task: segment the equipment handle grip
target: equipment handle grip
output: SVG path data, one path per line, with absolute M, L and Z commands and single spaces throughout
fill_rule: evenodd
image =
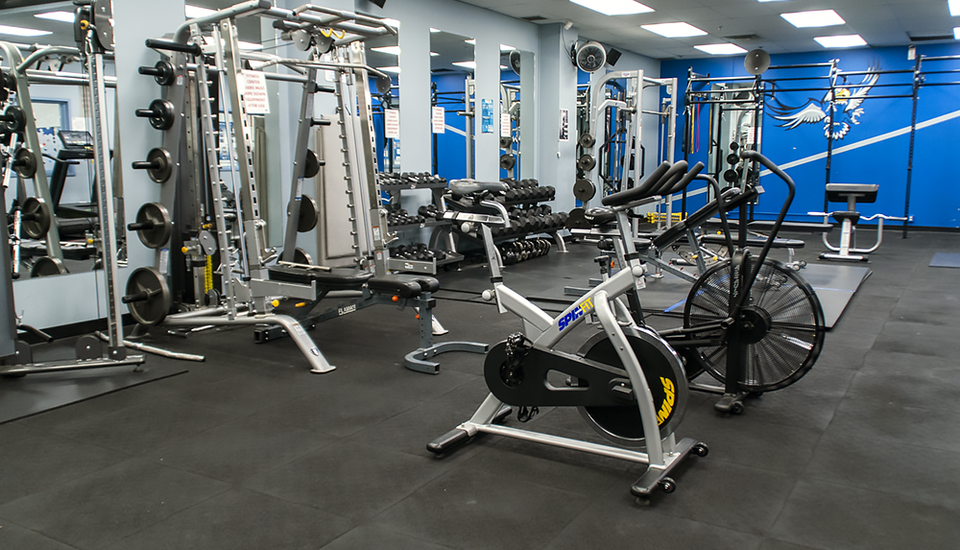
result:
M 157 50 L 163 50 L 181 52 L 196 55 L 200 55 L 202 52 L 200 46 L 192 43 L 183 44 L 170 40 L 150 38 L 145 40 L 145 45 L 150 48 Z
M 131 164 L 133 169 L 142 170 L 148 169 L 152 169 L 155 167 L 156 163 L 152 161 L 136 161 Z

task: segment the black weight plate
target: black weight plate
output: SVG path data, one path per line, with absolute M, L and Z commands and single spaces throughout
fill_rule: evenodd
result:
M 305 265 L 314 265 L 312 258 L 306 251 L 299 247 L 295 249 L 292 262 Z
M 501 169 L 506 170 L 511 170 L 515 167 L 516 161 L 515 157 L 511 154 L 504 154 L 500 156 L 499 164 Z
M 575 198 L 583 202 L 591 200 L 596 195 L 596 186 L 590 181 L 582 178 L 577 180 L 573 188 L 573 193 Z
M 154 268 L 150 267 L 141 267 L 134 271 L 129 277 L 126 287 L 126 296 L 137 295 L 146 292 L 151 296 L 146 300 L 134 301 L 127 304 L 130 314 L 138 323 L 146 325 L 155 325 L 163 321 L 170 309 L 172 300 L 171 294 L 164 275 Z
M 728 154 L 726 158 L 726 162 L 731 165 L 734 165 L 738 163 L 740 159 L 738 155 L 733 153 L 729 154 Z
M 564 226 L 569 229 L 589 229 L 592 227 L 585 217 L 583 208 L 574 208 L 569 212 Z
M 596 165 L 596 160 L 592 155 L 586 154 L 579 158 L 578 165 L 581 169 L 585 171 L 589 171 L 593 169 Z
M 319 208 L 317 203 L 310 195 L 302 194 L 300 204 L 300 213 L 297 228 L 298 232 L 306 232 L 311 230 L 317 225 L 319 217 Z
M 32 239 L 40 239 L 46 236 L 51 224 L 51 215 L 49 207 L 43 200 L 36 197 L 29 197 L 25 200 L 21 210 L 21 214 L 22 218 L 21 227 L 25 235 Z
M 149 108 L 155 112 L 154 116 L 150 117 L 149 122 L 155 129 L 162 130 L 167 130 L 172 127 L 174 120 L 174 109 L 172 103 L 168 101 L 160 99 L 156 99 L 151 102 Z
M 321 165 L 316 155 L 312 150 L 308 149 L 306 156 L 304 170 L 304 178 L 313 178 L 318 174 Z
M 737 181 L 739 177 L 737 171 L 732 169 L 729 169 L 723 172 L 723 180 L 728 183 L 733 183 Z
M 58 258 L 44 256 L 37 259 L 31 269 L 31 277 L 37 278 L 65 274 L 69 272 L 61 260 Z
M 166 208 L 158 203 L 153 202 L 143 204 L 138 211 L 135 219 L 137 223 L 141 224 L 146 223 L 152 223 L 153 227 L 149 229 L 141 229 L 137 230 L 137 234 L 140 241 L 147 247 L 153 249 L 160 248 L 168 242 L 172 231 L 172 222 L 169 214 Z
M 26 126 L 26 117 L 22 109 L 19 106 L 11 105 L 6 107 L 3 113 L 6 120 L 0 123 L 0 131 L 8 133 L 17 133 L 22 131 Z
M 499 139 L 501 149 L 508 149 L 512 148 L 513 141 L 511 137 L 507 136 L 501 136 Z
M 34 177 L 38 168 L 38 162 L 36 157 L 31 150 L 25 147 L 20 147 L 15 154 L 14 159 L 15 172 L 22 178 L 29 179 Z
M 595 138 L 589 133 L 583 133 L 578 140 L 581 147 L 588 149 L 594 146 L 596 142 Z
M 172 159 L 168 151 L 161 147 L 155 147 L 148 152 L 146 161 L 154 165 L 148 171 L 149 178 L 157 183 L 164 183 L 169 179 L 172 173 L 173 165 Z
M 735 142 L 731 142 L 729 145 L 730 150 L 735 152 L 736 151 L 739 149 L 739 143 Z

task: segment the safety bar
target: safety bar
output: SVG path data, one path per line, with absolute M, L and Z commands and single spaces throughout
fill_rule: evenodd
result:
M 54 55 L 71 55 L 80 56 L 79 48 L 67 46 L 50 46 L 50 47 L 39 49 L 33 52 L 25 58 L 16 68 L 17 72 L 22 73 L 34 63 L 46 57 Z

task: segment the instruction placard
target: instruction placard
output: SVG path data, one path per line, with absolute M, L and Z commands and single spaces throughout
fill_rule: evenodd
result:
M 445 133 L 445 109 L 441 106 L 434 106 L 432 109 L 432 132 L 435 134 L 441 134 Z
M 494 128 L 493 101 L 488 99 L 481 99 L 481 123 L 482 133 L 494 133 Z
M 384 109 L 384 134 L 387 139 L 400 139 L 400 114 L 398 109 Z
M 500 137 L 512 137 L 512 121 L 510 113 L 501 113 L 500 132 Z
M 265 73 L 258 71 L 243 71 L 243 97 L 247 114 L 254 115 L 262 115 L 269 114 L 269 100 L 267 91 Z
M 559 141 L 569 141 L 569 113 L 568 109 L 560 109 L 560 122 Z

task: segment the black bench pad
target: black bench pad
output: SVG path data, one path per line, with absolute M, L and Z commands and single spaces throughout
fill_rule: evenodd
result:
M 307 284 L 316 281 L 317 285 L 329 289 L 341 290 L 358 289 L 369 280 L 373 278 L 373 274 L 356 270 L 352 268 L 334 268 L 330 271 L 317 270 L 288 266 L 277 265 L 268 267 L 269 278 L 276 281 Z
M 394 294 L 404 298 L 415 298 L 424 292 L 434 292 L 440 289 L 440 285 L 437 279 L 430 277 L 398 275 L 388 275 L 381 277 L 373 278 L 369 280 L 368 286 L 373 292 Z
M 806 242 L 796 239 L 784 239 L 778 238 L 773 240 L 772 248 L 793 248 L 795 249 L 804 248 Z M 726 244 L 726 239 L 723 235 L 710 234 L 701 236 L 701 242 L 708 244 Z M 764 246 L 767 240 L 766 238 L 748 237 L 746 242 L 747 246 L 756 247 L 760 247 Z M 737 235 L 730 235 L 736 245 L 738 237 Z

